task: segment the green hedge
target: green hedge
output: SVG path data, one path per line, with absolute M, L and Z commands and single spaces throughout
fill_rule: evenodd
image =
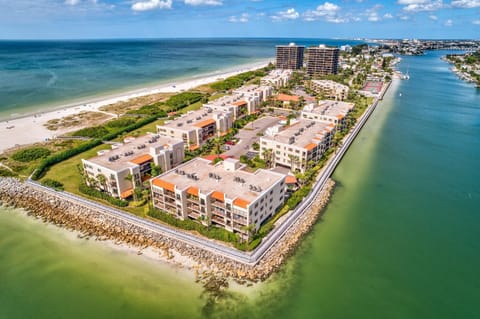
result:
M 41 147 L 34 147 L 25 149 L 16 152 L 10 157 L 15 160 L 21 162 L 28 162 L 33 161 L 37 159 L 42 158 L 49 156 L 52 153 L 49 149 Z
M 169 108 L 171 111 L 175 111 L 195 103 L 199 101 L 205 96 L 201 93 L 193 92 L 182 92 L 184 93 L 177 94 L 169 98 L 165 103 Z
M 63 185 L 61 182 L 48 178 L 46 179 L 45 179 L 40 183 L 43 185 L 52 188 L 56 190 L 64 190 Z
M 105 124 L 105 125 L 110 128 L 120 128 L 128 126 L 133 124 L 137 121 L 136 120 L 132 118 L 130 118 L 126 117 L 117 119 L 109 121 Z
M 216 90 L 221 91 L 225 91 L 233 89 L 238 88 L 244 84 L 244 83 L 253 79 L 256 77 L 261 77 L 266 75 L 265 70 L 258 70 L 254 71 L 250 71 L 239 74 L 228 78 L 222 81 L 217 82 L 212 84 L 210 87 Z
M 77 136 L 95 138 L 100 138 L 105 135 L 109 133 L 109 130 L 102 126 L 92 126 L 94 127 L 89 127 L 82 129 L 78 130 L 71 134 L 74 136 Z
M 32 180 L 37 180 L 42 177 L 46 170 L 51 166 L 62 161 L 81 153 L 102 144 L 102 140 L 96 139 L 94 140 L 83 143 L 78 146 L 74 148 L 63 151 L 52 155 L 42 160 L 32 175 Z
M 79 187 L 79 191 L 84 194 L 93 197 L 104 200 L 115 206 L 124 207 L 128 206 L 128 202 L 127 201 L 112 197 L 105 193 L 98 190 L 94 188 L 89 187 L 86 185 L 82 183 Z
M 162 221 L 168 224 L 185 230 L 192 231 L 196 231 L 202 235 L 206 237 L 231 243 L 237 244 L 239 239 L 237 235 L 222 228 L 212 226 L 208 227 L 203 225 L 199 222 L 190 219 L 182 220 L 178 219 L 171 215 L 167 213 L 161 211 L 157 209 L 151 209 L 147 214 L 152 217 Z

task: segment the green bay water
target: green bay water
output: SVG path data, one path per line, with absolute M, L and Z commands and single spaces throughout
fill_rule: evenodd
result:
M 312 318 L 478 318 L 480 294 L 480 242 L 478 238 L 480 227 L 480 92 L 457 78 L 440 58 L 446 52 L 429 52 L 426 56 L 404 57 L 400 67 L 410 73 L 410 80 L 398 82 L 390 90 L 354 143 L 334 174 L 337 185 L 332 199 L 320 221 L 285 267 L 266 283 L 251 289 L 231 290 L 212 307 L 208 307 L 201 287 L 186 273 L 154 261 L 122 252 L 98 243 L 77 239 L 71 234 L 43 224 L 11 211 L 0 213 L 0 318 Z

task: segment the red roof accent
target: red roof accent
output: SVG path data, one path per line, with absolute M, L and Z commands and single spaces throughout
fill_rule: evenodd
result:
M 152 184 L 155 186 L 168 190 L 174 192 L 175 190 L 175 185 L 166 181 L 162 180 L 158 178 L 156 178 L 152 180 Z
M 291 102 L 291 101 L 296 102 L 300 101 L 300 97 L 298 96 L 289 95 L 285 94 L 278 94 L 276 98 L 278 101 Z
M 241 198 L 237 197 L 233 202 L 233 205 L 244 208 L 245 209 L 247 209 L 248 204 L 250 204 L 250 202 Z
M 211 197 L 216 199 L 217 200 L 224 202 L 225 194 L 222 192 L 217 191 L 213 191 L 212 195 L 211 196 Z
M 232 103 L 233 105 L 238 106 L 247 105 L 247 102 L 243 100 L 239 101 Z
M 233 156 L 229 156 L 221 154 L 219 155 L 208 155 L 203 158 L 211 161 L 212 161 L 216 159 L 218 157 L 219 157 L 225 160 L 226 159 L 231 157 Z
M 134 189 L 132 188 L 130 189 L 128 189 L 120 194 L 120 197 L 123 199 L 127 198 L 133 195 L 134 191 Z
M 288 184 L 295 184 L 297 183 L 297 179 L 296 177 L 291 175 L 287 175 L 285 179 L 285 183 Z
M 141 155 L 129 161 L 132 163 L 140 165 L 153 160 L 153 158 L 152 156 L 148 154 L 143 154 L 145 155 Z
M 202 121 L 195 124 L 194 125 L 194 126 L 199 127 L 205 127 L 216 123 L 217 122 L 213 119 L 209 119 Z
M 318 145 L 314 143 L 310 143 L 305 146 L 303 147 L 307 150 L 310 151 L 314 149 L 314 148 Z
M 187 189 L 187 193 L 191 195 L 197 196 L 198 198 L 199 193 L 199 189 L 196 187 L 192 187 L 194 186 L 190 187 Z

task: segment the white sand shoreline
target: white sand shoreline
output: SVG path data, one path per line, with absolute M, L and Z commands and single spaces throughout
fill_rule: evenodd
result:
M 66 133 L 70 131 L 78 129 L 78 127 L 51 131 L 44 126 L 49 120 L 56 119 L 84 112 L 98 111 L 101 107 L 122 101 L 126 101 L 135 98 L 160 93 L 175 93 L 187 90 L 228 77 L 241 73 L 257 69 L 266 66 L 272 59 L 268 59 L 263 61 L 242 65 L 225 70 L 181 80 L 175 81 L 120 93 L 87 99 L 83 101 L 75 102 L 42 111 L 34 112 L 30 114 L 20 115 L 14 118 L 6 118 L 0 120 L 0 153 L 8 149 L 13 147 L 45 141 Z

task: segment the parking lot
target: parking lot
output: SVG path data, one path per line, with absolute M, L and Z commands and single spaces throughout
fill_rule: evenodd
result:
M 244 128 L 240 130 L 235 137 L 239 139 L 239 142 L 235 145 L 229 147 L 231 148 L 222 154 L 233 157 L 238 158 L 242 155 L 246 154 L 251 148 L 252 144 L 259 141 L 260 136 L 256 135 L 259 133 L 264 133 L 267 128 L 276 124 L 282 120 L 278 117 L 268 116 L 260 118 L 251 123 L 247 124 Z

